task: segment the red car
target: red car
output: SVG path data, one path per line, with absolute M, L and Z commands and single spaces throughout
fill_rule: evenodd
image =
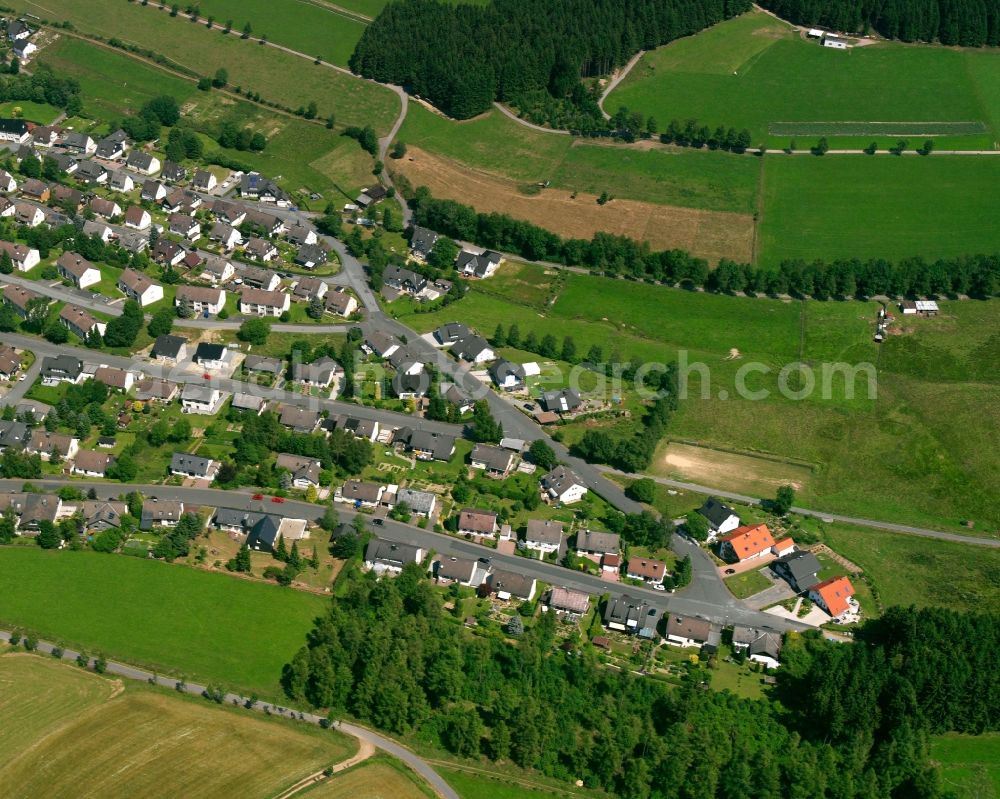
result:
M 201 377 L 205 380 L 211 380 L 211 375 L 207 373 L 204 373 Z
M 254 500 L 261 500 L 265 497 L 264 496 L 263 494 L 257 493 L 252 496 L 253 501 Z
M 276 503 L 284 503 L 285 499 L 281 497 L 276 496 L 272 496 L 271 501 L 271 502 Z

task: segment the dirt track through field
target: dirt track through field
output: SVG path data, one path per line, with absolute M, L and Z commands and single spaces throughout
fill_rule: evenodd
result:
M 392 165 L 415 186 L 427 186 L 435 197 L 453 199 L 472 206 L 481 212 L 500 212 L 538 225 L 567 238 L 589 238 L 595 233 L 601 231 L 648 242 L 653 249 L 684 249 L 714 262 L 724 257 L 747 263 L 751 260 L 754 225 L 752 215 L 701 210 L 617 198 L 603 206 L 598 205 L 596 196 L 579 192 L 575 197 L 567 190 L 548 188 L 535 195 L 524 195 L 515 182 L 478 171 L 410 145 L 406 157 Z

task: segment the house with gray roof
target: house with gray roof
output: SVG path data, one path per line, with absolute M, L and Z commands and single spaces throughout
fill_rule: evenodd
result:
M 193 479 L 203 479 L 214 480 L 219 470 L 220 464 L 215 460 L 201 456 L 185 453 L 174 453 L 171 460 L 170 471 L 172 475 L 185 477 Z
M 811 552 L 804 550 L 796 550 L 771 562 L 770 567 L 773 573 L 787 581 L 794 591 L 801 593 L 808 590 L 820 582 L 818 574 L 822 567 L 816 556 Z
M 407 563 L 419 563 L 423 560 L 425 553 L 423 549 L 412 545 L 392 542 L 379 538 L 372 538 L 369 542 L 365 554 L 365 565 L 367 569 L 381 576 L 387 573 L 398 574 Z

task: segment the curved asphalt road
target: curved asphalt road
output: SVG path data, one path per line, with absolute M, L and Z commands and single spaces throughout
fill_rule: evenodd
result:
M 402 745 L 367 728 L 345 722 L 335 721 L 332 727 L 346 734 L 366 741 L 404 762 L 425 779 L 442 799 L 460 799 L 459 795 L 421 758 Z M 106 673 L 133 680 L 156 684 L 161 687 L 182 691 L 199 697 L 206 692 L 207 687 L 196 683 L 186 683 L 120 662 L 107 660 Z M 224 704 L 242 706 L 248 710 L 297 720 L 320 727 L 326 717 L 307 712 L 301 712 L 280 706 L 258 701 L 252 703 L 249 697 L 227 692 L 224 697 Z M 39 641 L 37 650 L 50 655 L 57 644 L 45 641 Z M 71 649 L 64 648 L 60 659 L 75 661 L 80 653 Z M 11 635 L 10 631 L 0 630 L 0 640 L 9 641 Z M 96 658 L 88 658 L 87 667 L 92 669 Z

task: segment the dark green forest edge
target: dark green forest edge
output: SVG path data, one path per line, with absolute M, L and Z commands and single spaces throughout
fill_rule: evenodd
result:
M 411 735 L 465 757 L 484 757 L 609 790 L 628 799 L 817 799 L 927 799 L 948 797 L 928 759 L 928 735 L 949 731 L 980 733 L 999 728 L 1000 674 L 994 666 L 1000 640 L 1000 619 L 994 616 L 957 613 L 941 609 L 895 608 L 859 629 L 853 646 L 824 641 L 817 630 L 789 640 L 771 700 L 751 700 L 707 689 L 696 670 L 679 687 L 603 667 L 590 646 L 568 652 L 555 648 L 555 613 L 544 614 L 514 642 L 498 629 L 473 637 L 456 617 L 446 613 L 420 565 L 408 564 L 399 579 L 378 581 L 371 575 L 354 575 L 325 618 L 318 619 L 307 643 L 284 669 L 283 683 L 289 698 L 329 710 L 332 718 L 345 712 L 396 734 Z

